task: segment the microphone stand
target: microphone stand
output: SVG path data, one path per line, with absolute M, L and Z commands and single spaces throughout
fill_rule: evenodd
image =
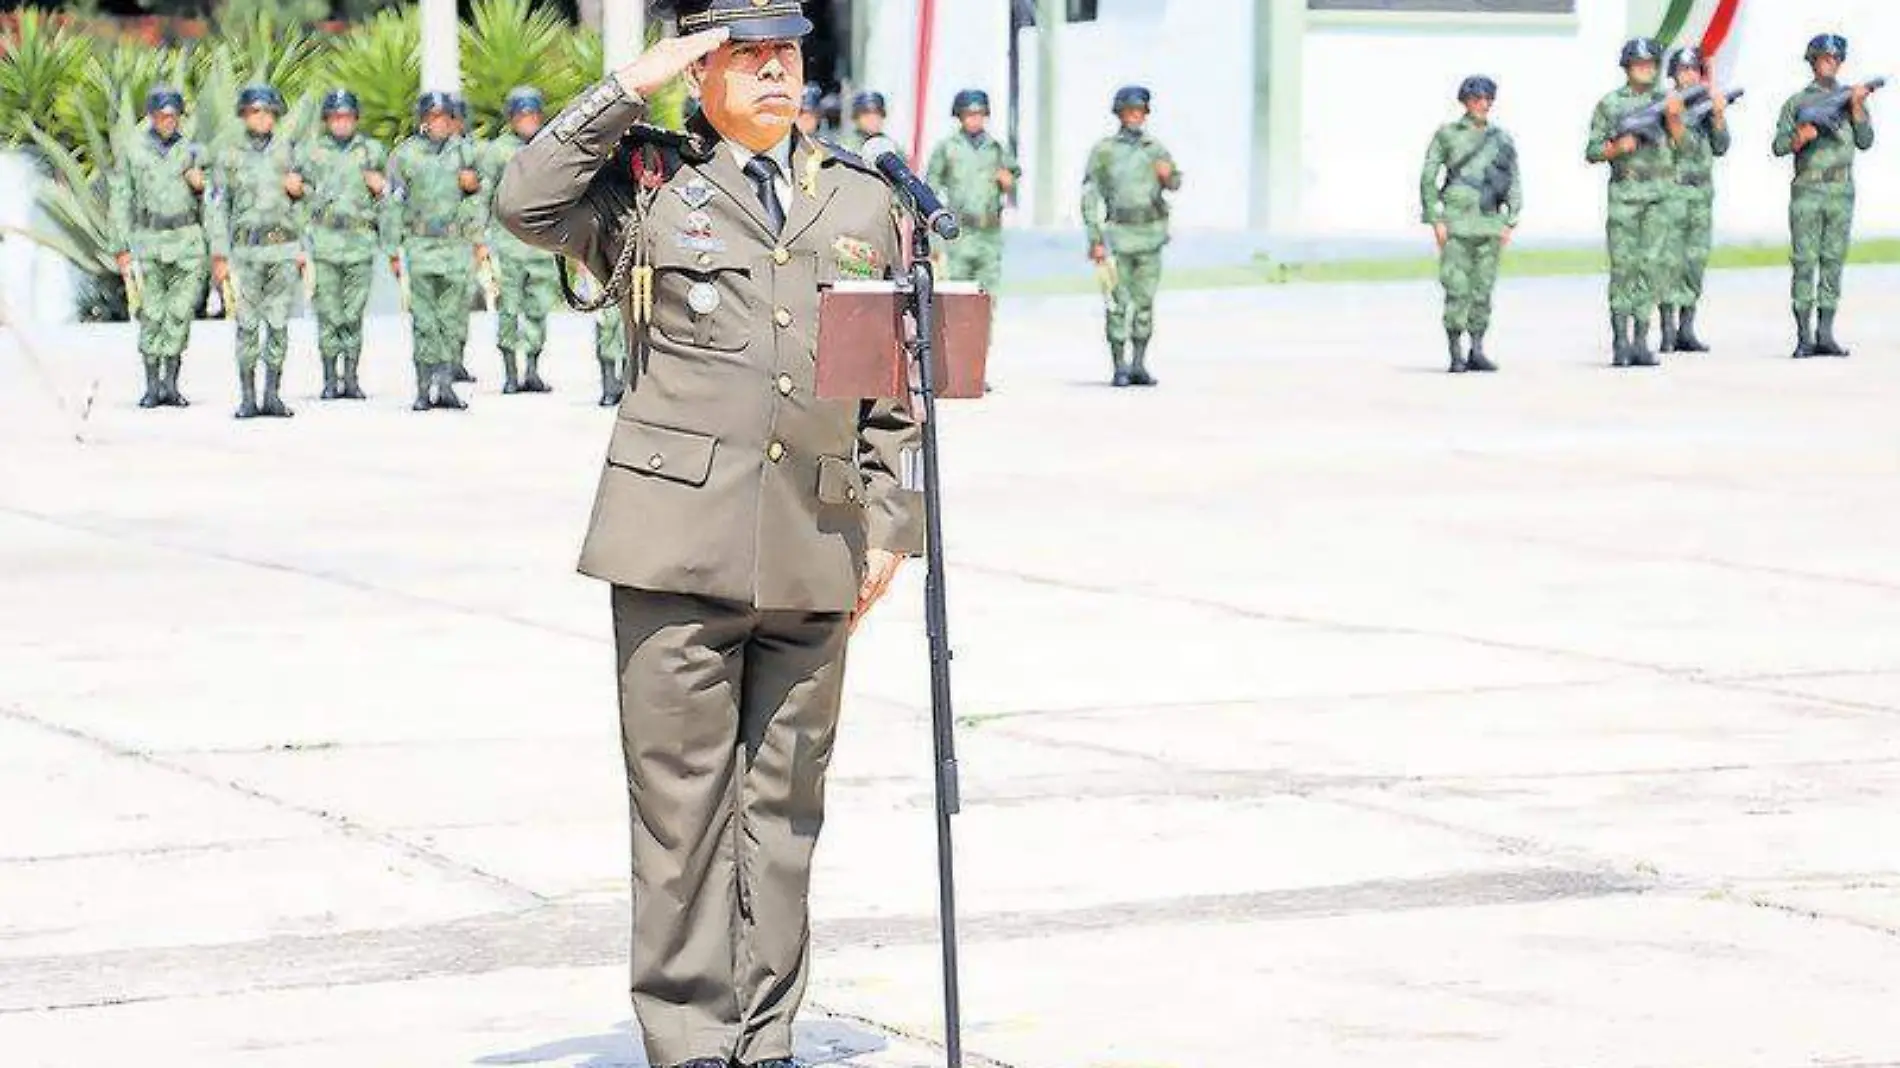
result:
M 950 681 L 951 650 L 949 643 L 941 507 L 939 447 L 937 432 L 935 343 L 936 311 L 929 222 L 906 197 L 899 197 L 913 212 L 909 266 L 897 283 L 898 297 L 915 322 L 915 335 L 905 347 L 917 370 L 917 394 L 921 397 L 925 516 L 927 529 L 925 608 L 929 647 L 942 963 L 943 967 L 947 1066 L 962 1067 L 960 996 L 951 819 L 961 808 Z

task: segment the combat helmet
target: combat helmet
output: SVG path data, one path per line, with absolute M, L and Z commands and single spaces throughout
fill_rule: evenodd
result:
M 252 83 L 243 87 L 237 95 L 235 113 L 240 116 L 253 108 L 262 107 L 277 115 L 282 115 L 286 109 L 283 97 L 275 87 L 267 83 Z

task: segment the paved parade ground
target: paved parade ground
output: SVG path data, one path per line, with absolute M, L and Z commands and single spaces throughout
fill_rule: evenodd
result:
M 1601 278 L 1507 281 L 1500 294 L 1496 376 L 1446 377 L 1431 286 L 1288 287 L 1163 295 L 1154 392 L 1106 389 L 1093 300 L 1020 298 L 1004 308 L 991 400 L 944 408 L 955 681 L 968 808 L 958 821 L 970 1064 L 1027 1068 L 1780 1068 L 1900 1066 L 1900 313 L 1900 270 L 1855 268 L 1841 325 L 1854 359 L 1792 362 L 1782 272 L 1715 274 L 1702 323 L 1717 353 L 1630 373 L 1608 370 Z M 625 994 L 627 830 L 605 590 L 572 570 L 609 424 L 579 319 L 556 325 L 548 396 L 499 397 L 494 353 L 477 345 L 471 411 L 411 414 L 401 322 L 374 324 L 365 403 L 320 404 L 307 322 L 292 333 L 292 421 L 233 423 L 228 331 L 201 323 L 185 376 L 189 411 L 137 411 L 138 373 L 124 328 L 45 330 L 34 341 L 71 402 L 102 378 L 82 445 L 5 333 L 0 345 L 0 1056 L 5 1068 L 433 1068 L 638 1066 Z M 818 956 L 801 1054 L 818 1063 L 905 1068 L 941 1063 L 921 566 L 856 637 L 815 896 Z

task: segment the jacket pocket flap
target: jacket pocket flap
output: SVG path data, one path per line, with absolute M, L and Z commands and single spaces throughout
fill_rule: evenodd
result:
M 607 460 L 611 465 L 694 486 L 703 486 L 709 477 L 717 439 L 711 436 L 618 418 L 610 442 Z
M 865 497 L 866 483 L 863 474 L 851 460 L 836 457 L 820 456 L 818 466 L 818 482 L 817 493 L 820 503 L 833 505 L 861 503 Z

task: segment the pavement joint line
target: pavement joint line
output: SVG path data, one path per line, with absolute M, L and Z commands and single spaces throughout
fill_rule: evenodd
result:
M 944 1042 L 925 1034 L 872 1019 L 856 1013 L 842 1011 L 808 999 L 807 1004 L 810 1008 L 829 1017 L 876 1031 L 887 1037 L 939 1051 L 947 1049 Z M 1015 1063 L 1002 1061 L 970 1049 L 966 1047 L 961 1051 L 963 1063 L 974 1068 L 1025 1068 Z
M 544 896 L 495 874 L 332 811 L 299 804 L 239 781 L 225 779 L 146 751 L 126 747 L 98 735 L 44 719 L 15 706 L 0 704 L 0 716 L 54 735 L 78 741 L 108 755 L 206 784 L 272 807 L 309 818 L 353 840 L 400 853 L 444 875 L 479 885 L 519 905 L 539 905 L 549 900 Z
M 1715 899 L 1781 913 L 1802 919 L 1840 924 L 1880 934 L 1895 939 L 1900 939 L 1900 926 L 1892 926 L 1850 915 L 1834 910 L 1826 910 L 1779 901 L 1765 895 L 1749 894 L 1744 896 L 1722 895 Z
M 1776 577 L 1891 593 L 1900 593 L 1900 583 L 1871 578 L 1752 563 L 1699 554 L 1658 552 L 1607 546 L 1563 538 L 1520 534 L 1507 534 L 1498 539 L 1507 543 L 1551 548 L 1590 556 L 1704 567 L 1717 570 Z M 1497 538 L 1496 532 L 1490 528 L 1475 528 L 1453 525 L 1442 528 L 1450 532 L 1485 533 Z
M 552 900 L 534 907 L 394 928 L 352 930 L 318 935 L 281 935 L 235 943 L 120 949 L 38 957 L 0 958 L 0 1017 L 98 1006 L 208 998 L 272 991 L 330 988 L 524 969 L 599 967 L 625 964 L 628 928 L 626 900 Z M 965 914 L 958 919 L 962 944 L 992 943 L 1147 926 L 1283 922 L 1436 909 L 1488 908 L 1648 894 L 1669 888 L 1653 877 L 1539 866 L 1499 871 L 1467 872 L 1233 893 L 1112 902 L 1071 908 Z M 936 945 L 940 929 L 935 914 L 821 919 L 814 922 L 814 942 L 819 953 L 848 949 L 880 949 Z

